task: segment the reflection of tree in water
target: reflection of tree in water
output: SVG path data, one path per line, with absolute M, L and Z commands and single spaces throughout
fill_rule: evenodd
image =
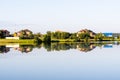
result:
M 25 52 L 26 53 L 31 52 L 33 49 L 33 45 L 20 45 L 20 47 L 14 49 L 20 51 L 23 53 Z
M 4 46 L 0 46 L 0 53 L 6 53 L 10 51 L 10 48 L 8 48 Z
M 96 46 L 94 44 L 88 43 L 59 43 L 58 41 L 58 43 L 44 44 L 44 48 L 48 50 L 46 51 L 55 51 L 66 50 L 75 49 L 79 49 L 80 51 L 87 52 L 93 50 Z
M 77 45 L 77 49 L 78 49 L 83 52 L 88 52 L 92 50 L 96 47 L 94 44 L 88 43 L 81 43 Z
M 43 47 L 48 51 L 51 51 L 51 43 L 43 43 Z
M 44 44 L 43 48 L 44 47 L 46 49 L 48 50 L 46 51 L 57 51 L 64 50 L 75 49 L 76 47 L 76 45 L 71 43 L 63 43 L 55 42 L 57 43 Z
M 65 50 L 69 50 L 71 48 L 69 44 L 65 43 L 63 44 L 55 43 L 57 44 L 53 43 L 51 47 L 51 49 L 52 51 L 57 50 L 55 51 Z
M 96 48 L 96 46 L 101 47 L 104 45 L 108 44 L 112 44 L 110 43 L 105 43 L 107 42 L 103 43 L 69 43 L 71 42 L 67 43 L 53 42 L 51 43 L 46 43 L 31 45 L 22 45 L 18 48 L 16 49 L 18 50 L 22 52 L 23 52 L 27 53 L 32 51 L 34 47 L 35 48 L 39 48 L 43 47 L 48 51 L 57 51 L 64 50 L 77 49 L 83 52 L 88 52 Z
M 34 47 L 35 48 L 41 49 L 39 48 L 43 47 L 48 51 L 57 51 L 64 50 L 77 49 L 83 52 L 88 52 L 96 48 L 96 46 L 101 47 L 104 45 L 108 44 L 119 45 L 119 43 L 108 43 L 104 42 L 96 43 L 69 43 L 71 42 L 67 43 L 61 43 L 57 42 L 54 42 L 50 43 L 44 43 L 40 44 L 28 45 L 20 45 L 20 46 L 15 48 L 14 46 L 14 49 L 22 52 L 23 53 L 27 53 L 32 51 Z M 10 48 L 9 48 L 5 46 L 0 46 L 0 53 L 6 53 L 10 51 Z
M 37 48 L 39 49 L 43 46 L 41 44 L 36 44 L 35 43 L 34 48 Z

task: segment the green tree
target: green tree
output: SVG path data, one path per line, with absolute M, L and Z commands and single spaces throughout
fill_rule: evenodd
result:
M 90 37 L 89 33 L 80 33 L 82 34 L 78 34 L 78 37 L 81 39 L 90 38 Z
M 102 41 L 104 37 L 102 33 L 99 33 L 95 35 L 95 40 L 97 40 Z
M 38 37 L 34 37 L 36 43 L 38 44 L 42 43 L 42 40 Z
M 51 36 L 45 35 L 44 36 L 43 41 L 46 43 L 50 43 L 51 41 Z
M 71 33 L 69 38 L 72 39 L 73 39 L 77 38 L 76 34 L 77 35 L 76 33 Z
M 51 31 L 47 31 L 47 36 L 51 36 Z

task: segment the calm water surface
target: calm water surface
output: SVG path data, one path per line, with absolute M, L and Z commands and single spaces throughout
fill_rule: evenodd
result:
M 7 45 L 7 44 L 1 46 L 0 49 L 1 54 L 0 55 L 0 80 L 120 80 L 120 48 L 119 44 L 78 44 L 80 43 L 74 44 L 56 44 L 55 43 L 48 45 L 44 45 L 42 44 L 37 47 L 29 45 L 20 46 L 16 46 L 19 44 L 10 45 L 12 44 Z

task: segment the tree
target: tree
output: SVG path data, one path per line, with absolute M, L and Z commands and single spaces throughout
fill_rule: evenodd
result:
M 36 43 L 38 44 L 42 43 L 42 40 L 38 37 L 34 37 Z
M 47 35 L 50 36 L 51 36 L 51 31 L 47 31 Z
M 90 37 L 89 33 L 80 33 L 82 34 L 78 34 L 78 36 L 81 40 L 82 39 L 90 38 Z
M 27 39 L 33 39 L 34 37 L 34 35 L 33 34 L 29 34 L 27 37 L 29 38 Z
M 37 37 L 41 37 L 42 35 L 40 32 L 36 34 Z
M 17 33 L 16 32 L 13 34 L 15 38 L 16 36 L 17 38 Z
M 0 30 L 0 38 L 4 38 L 9 36 L 9 34 L 10 36 L 9 31 L 5 30 Z
M 51 41 L 51 36 L 47 35 L 44 35 L 43 41 L 46 43 L 50 43 Z
M 0 38 L 3 38 L 3 34 L 1 30 L 0 31 Z
M 77 38 L 76 33 L 71 33 L 69 38 L 72 39 L 73 39 Z
M 99 40 L 102 41 L 104 36 L 103 35 L 102 33 L 99 33 L 95 35 L 95 40 Z

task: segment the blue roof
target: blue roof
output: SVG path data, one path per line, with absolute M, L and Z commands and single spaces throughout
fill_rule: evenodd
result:
M 108 35 L 113 35 L 113 33 L 102 33 Z
M 114 34 L 112 33 L 102 33 L 106 36 L 112 36 Z

